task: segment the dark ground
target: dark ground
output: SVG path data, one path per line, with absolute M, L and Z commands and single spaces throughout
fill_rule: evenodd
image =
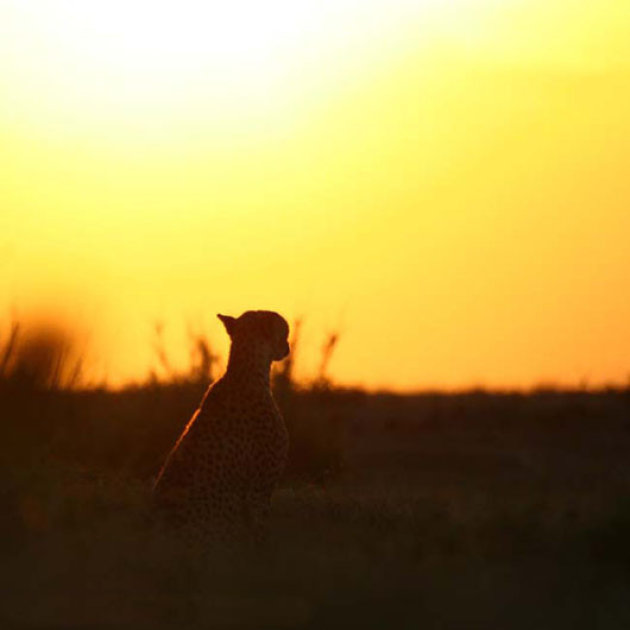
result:
M 395 396 L 333 391 L 279 392 L 293 438 L 292 458 L 287 477 L 275 496 L 268 545 L 256 550 L 190 551 L 154 521 L 147 502 L 151 478 L 199 399 L 203 388 L 196 385 L 148 386 L 115 393 L 100 391 L 77 393 L 31 390 L 9 385 L 0 388 L 0 409 L 5 427 L 0 472 L 1 523 L 0 622 L 1 628 L 360 628 L 613 630 L 630 628 L 630 391 L 574 392 L 540 391 L 529 395 L 474 392 L 458 395 Z

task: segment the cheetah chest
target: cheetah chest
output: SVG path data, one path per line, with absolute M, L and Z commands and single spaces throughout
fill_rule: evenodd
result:
M 281 475 L 286 462 L 288 449 L 288 435 L 283 419 L 272 399 L 263 400 L 250 404 L 240 404 L 235 401 L 230 401 L 213 409 L 212 417 L 206 426 L 207 430 L 201 438 L 203 445 L 199 444 L 200 455 L 202 459 L 208 458 L 211 467 L 224 468 L 223 473 L 231 477 L 237 477 L 247 486 L 275 484 Z

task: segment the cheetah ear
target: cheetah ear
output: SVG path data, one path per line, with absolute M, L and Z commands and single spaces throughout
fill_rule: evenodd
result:
M 234 328 L 234 325 L 236 321 L 235 317 L 219 314 L 217 316 L 221 321 L 223 323 L 228 334 L 231 338 Z

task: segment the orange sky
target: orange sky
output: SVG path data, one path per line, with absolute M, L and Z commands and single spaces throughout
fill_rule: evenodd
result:
M 165 321 L 167 349 L 179 366 L 187 363 L 187 328 L 207 332 L 223 353 L 227 342 L 215 315 L 265 307 L 305 320 L 298 364 L 304 378 L 314 374 L 325 333 L 339 329 L 342 338 L 330 369 L 337 382 L 400 389 L 447 387 L 626 382 L 630 369 L 630 176 L 630 5 L 624 0 L 528 0 L 322 1 L 253 3 L 134 2 L 82 3 L 55 0 L 0 6 L 0 314 L 25 319 L 42 310 L 74 323 L 89 354 L 91 374 L 114 383 L 144 377 L 155 361 L 151 340 L 154 321 Z

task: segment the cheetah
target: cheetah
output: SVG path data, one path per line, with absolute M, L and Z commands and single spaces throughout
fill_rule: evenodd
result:
M 208 388 L 200 404 L 167 457 L 153 485 L 153 496 L 158 506 L 171 522 L 192 530 L 204 539 L 232 540 L 241 533 L 259 539 L 264 536 L 264 523 L 269 510 L 271 495 L 285 467 L 288 450 L 288 432 L 270 391 L 270 368 L 272 362 L 281 360 L 289 354 L 289 326 L 283 317 L 273 311 L 247 311 L 237 318 L 218 314 L 232 342 L 225 374 Z

